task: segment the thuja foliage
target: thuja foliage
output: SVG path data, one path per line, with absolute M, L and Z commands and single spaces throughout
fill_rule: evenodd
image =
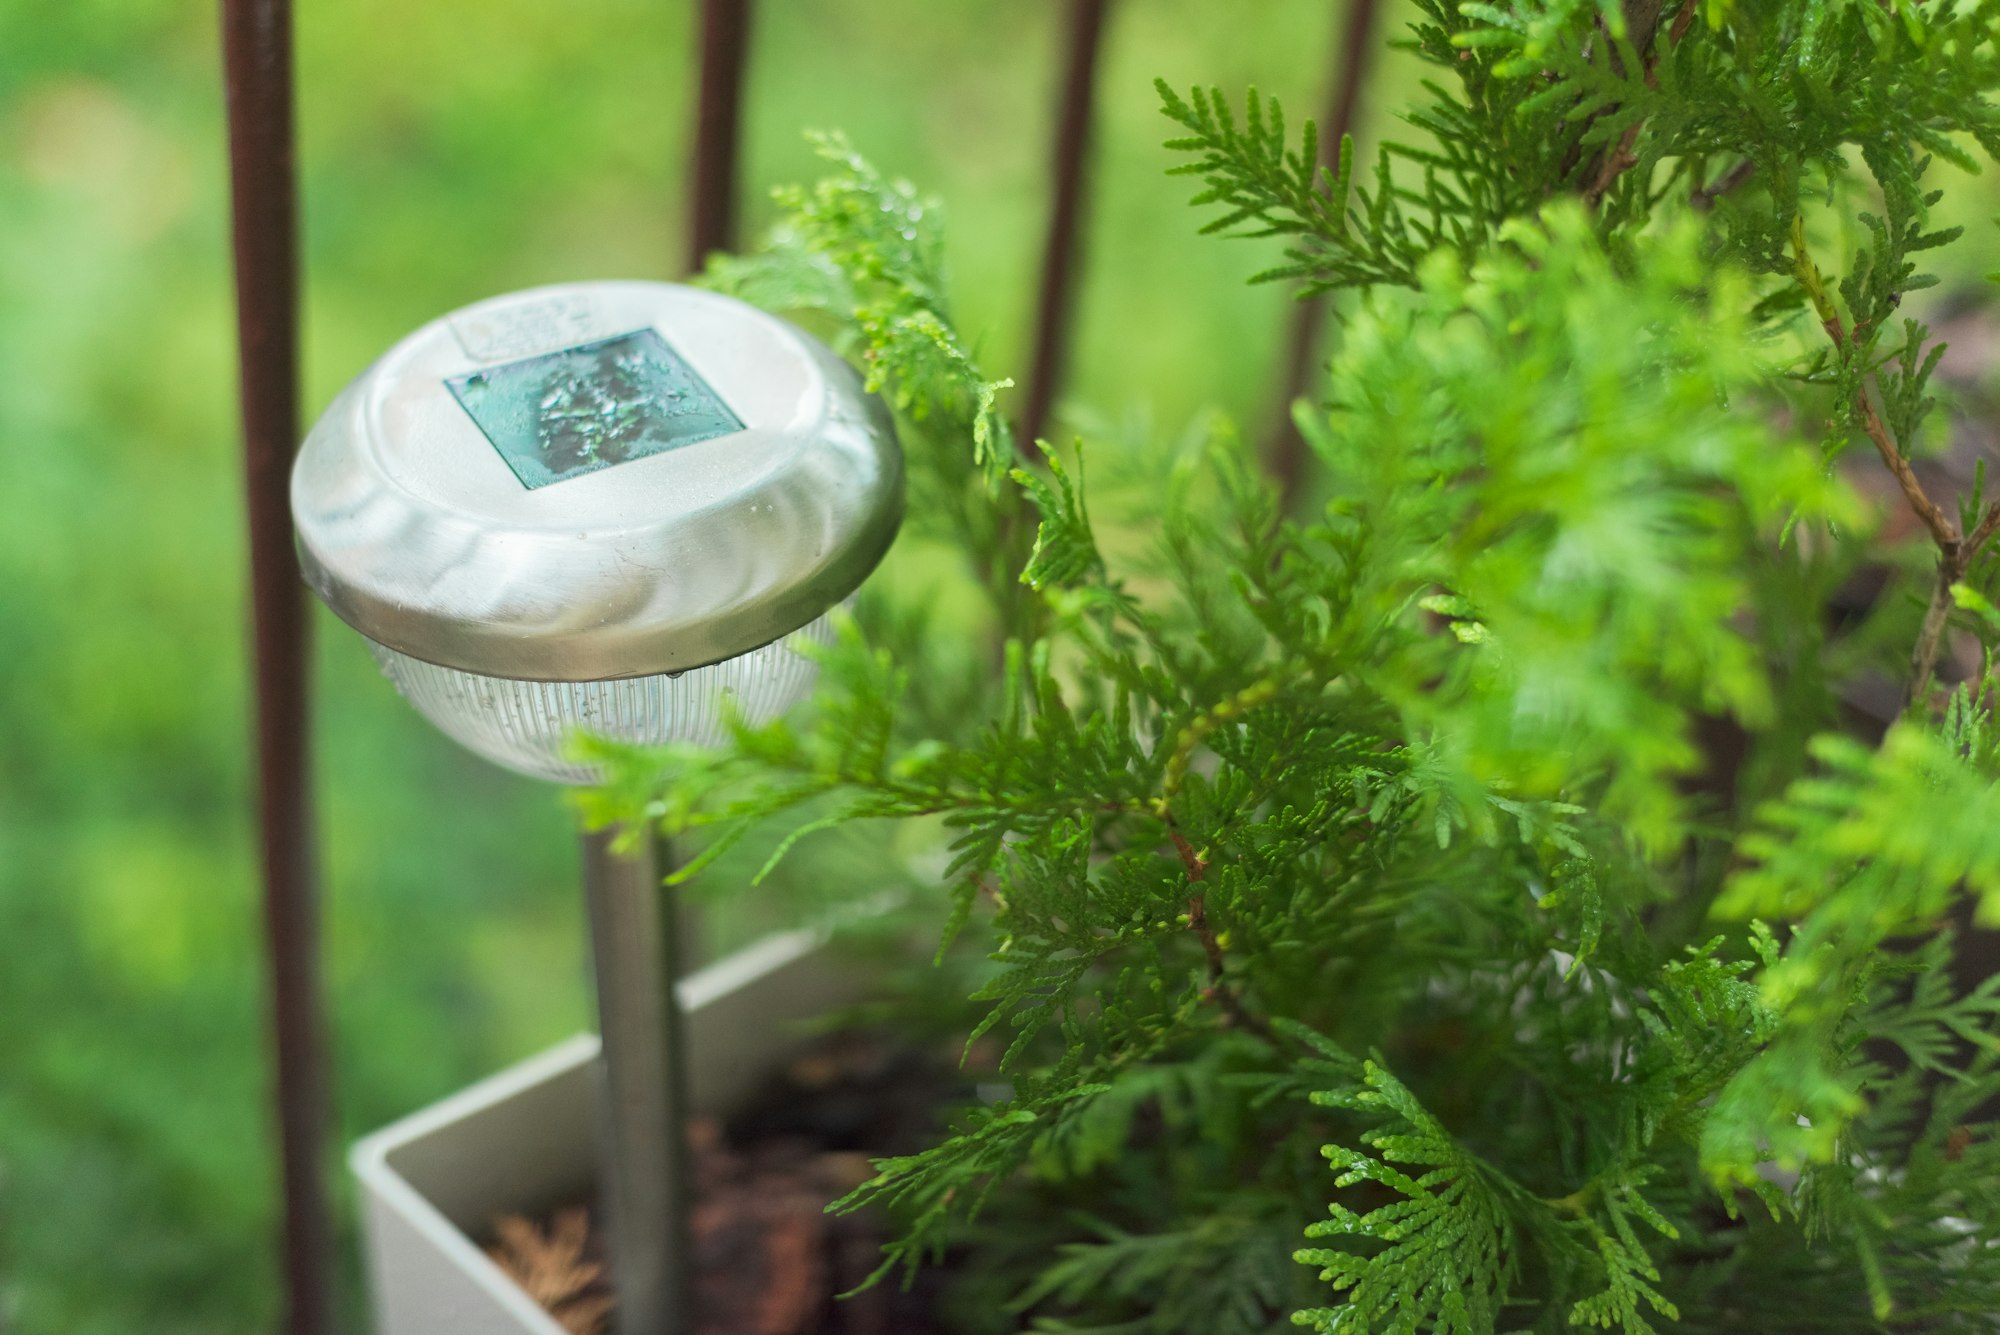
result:
M 2000 983 L 1962 983 L 1965 927 L 2000 918 L 2000 732 L 1991 713 L 1999 503 L 1937 492 L 1911 463 L 1945 436 L 1921 265 L 1961 237 L 1935 220 L 1942 182 L 2000 150 L 2000 2 L 1825 0 L 1419 2 L 1408 42 L 1434 77 L 1370 167 L 1347 141 L 1330 158 L 1259 95 L 1161 88 L 1210 231 L 1282 235 L 1289 259 L 1266 276 L 1337 294 L 1336 350 L 1296 423 L 1319 463 L 1313 494 L 1285 503 L 1226 424 L 1174 445 L 1013 441 L 1004 397 L 946 305 L 936 207 L 830 140 L 831 176 L 782 198 L 787 217 L 766 253 L 717 265 L 710 280 L 831 330 L 904 417 L 915 496 L 909 535 L 982 601 L 970 634 L 893 607 L 841 631 L 810 718 L 739 731 L 726 751 L 626 759 L 606 803 L 707 835 L 709 857 L 756 833 L 899 821 L 898 849 L 975 992 L 969 1052 L 998 1061 L 984 1100 L 925 1151 L 889 1161 L 843 1205 L 887 1205 L 900 1223 L 886 1272 L 956 1254 L 972 1329 L 1131 1332 L 1381 1331 L 1987 1329 L 2000 1309 Z M 1874 721 L 1846 703 L 1866 680 L 1895 682 L 1906 703 Z M 1888 584 L 1864 613 L 1843 592 L 1871 569 Z M 1852 481 L 1881 469 L 1892 519 Z

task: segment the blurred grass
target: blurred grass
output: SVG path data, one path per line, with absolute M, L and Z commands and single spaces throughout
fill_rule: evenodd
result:
M 243 576 L 222 124 L 213 9 L 154 0 L 0 1 L 0 799 L 0 1329 L 23 1335 L 223 1335 L 271 1328 L 277 1303 L 247 754 Z M 688 7 L 617 0 L 581 8 L 500 0 L 335 0 L 299 8 L 300 109 L 307 249 L 309 413 L 402 333 L 448 308 L 513 287 L 601 275 L 674 277 L 681 252 L 683 146 L 693 90 Z M 461 755 L 402 707 L 352 634 L 322 617 L 316 657 L 329 983 L 342 1139 L 387 1121 L 589 1022 L 567 815 L 556 796 Z M 769 185 L 815 173 L 801 128 L 842 127 L 867 154 L 946 199 L 961 317 L 994 367 L 1019 368 L 1040 238 L 1057 5 L 844 0 L 762 6 L 750 92 L 746 176 L 753 225 Z M 1167 430 L 1211 405 L 1262 421 L 1284 294 L 1241 285 L 1261 259 L 1251 248 L 1194 243 L 1182 183 L 1166 180 L 1151 77 L 1260 85 L 1303 113 L 1319 104 L 1335 10 L 1308 0 L 1134 0 L 1115 13 L 1102 81 L 1096 182 L 1073 389 L 1117 416 L 1142 409 Z M 765 905 L 726 914 L 716 933 L 725 944 L 781 912 Z M 866 856 L 835 838 L 819 857 Z

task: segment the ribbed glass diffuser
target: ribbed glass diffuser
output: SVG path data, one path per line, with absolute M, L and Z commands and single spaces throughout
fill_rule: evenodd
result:
M 712 746 L 724 739 L 729 710 L 752 726 L 765 724 L 804 698 L 813 683 L 817 665 L 797 648 L 803 640 L 825 644 L 830 637 L 829 617 L 823 616 L 788 637 L 723 662 L 684 671 L 605 681 L 543 682 L 490 677 L 429 663 L 371 642 L 376 659 L 404 697 L 443 732 L 474 753 L 520 774 L 561 783 L 588 784 L 599 780 L 596 768 L 571 759 L 572 740 L 581 733 L 644 746 L 681 742 Z

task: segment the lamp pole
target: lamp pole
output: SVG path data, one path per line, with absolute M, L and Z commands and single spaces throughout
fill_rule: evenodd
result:
M 685 1052 L 685 1018 L 676 989 L 685 964 L 677 891 L 663 884 L 670 861 L 664 841 L 651 832 L 605 829 L 582 834 L 583 881 L 592 943 L 602 1051 L 598 1105 L 602 1208 L 618 1290 L 618 1324 L 621 1332 L 684 1335 L 693 1328 L 692 1187 L 687 1135 L 689 1090 Z

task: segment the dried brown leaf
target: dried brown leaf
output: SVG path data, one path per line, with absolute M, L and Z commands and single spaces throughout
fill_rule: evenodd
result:
M 496 1242 L 487 1253 L 533 1299 L 544 1308 L 572 1335 L 601 1335 L 614 1302 L 604 1283 L 604 1265 L 586 1258 L 591 1226 L 586 1208 L 577 1205 L 555 1214 L 546 1231 L 521 1215 L 505 1215 L 495 1224 Z

